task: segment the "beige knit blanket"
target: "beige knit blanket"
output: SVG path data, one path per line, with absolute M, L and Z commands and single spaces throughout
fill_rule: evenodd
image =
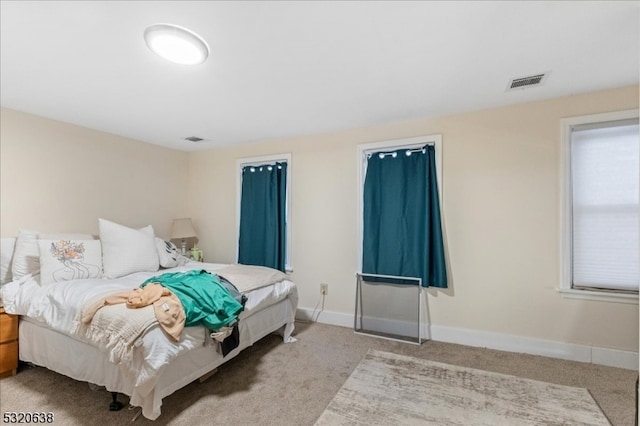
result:
M 287 275 L 278 270 L 260 266 L 233 264 L 218 269 L 213 272 L 231 282 L 242 294 L 252 290 L 270 285 L 283 280 L 289 279 Z
M 107 305 L 97 310 L 90 324 L 83 324 L 81 311 L 75 320 L 71 333 L 81 339 L 90 341 L 99 347 L 101 351 L 109 353 L 109 360 L 116 364 L 132 362 L 135 341 L 148 329 L 157 323 L 153 305 L 135 309 L 128 309 L 124 303 L 112 305 Z

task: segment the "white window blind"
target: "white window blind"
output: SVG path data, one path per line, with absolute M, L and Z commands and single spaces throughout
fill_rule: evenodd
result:
M 639 261 L 640 257 L 639 209 L 640 179 L 639 172 L 640 156 L 638 119 L 574 126 L 571 135 L 572 243 L 572 286 L 579 288 L 595 288 L 634 291 L 638 290 L 640 271 Z

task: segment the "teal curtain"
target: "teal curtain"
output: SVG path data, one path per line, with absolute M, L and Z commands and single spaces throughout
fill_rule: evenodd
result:
M 403 149 L 395 151 L 371 154 L 368 158 L 363 197 L 363 254 L 362 273 L 422 278 L 422 285 L 443 288 L 447 288 L 447 281 L 441 220 L 435 165 L 435 151 L 433 146 L 426 146 L 421 149 Z M 415 285 L 415 281 L 392 281 L 392 282 Z M 373 279 L 367 277 L 367 281 L 390 281 Z
M 286 253 L 286 190 L 287 162 L 278 162 L 274 164 L 242 167 L 242 182 L 238 263 L 263 266 L 285 271 Z

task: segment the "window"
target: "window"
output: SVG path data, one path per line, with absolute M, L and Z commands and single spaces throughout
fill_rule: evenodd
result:
M 427 287 L 447 288 L 447 278 L 441 209 L 442 202 L 441 177 L 441 135 L 420 137 L 368 144 L 358 145 L 358 249 L 359 271 L 356 275 L 356 300 L 354 324 L 354 332 L 399 341 L 405 341 L 420 344 L 423 333 L 423 308 L 429 304 L 423 297 L 423 289 Z
M 237 240 L 237 263 L 266 266 L 285 271 L 291 271 L 290 254 L 290 208 L 291 154 L 247 158 L 237 160 Z
M 604 300 L 637 303 L 638 287 L 640 276 L 639 196 L 640 192 L 640 144 L 638 120 L 638 111 L 623 112 L 574 118 L 563 120 L 563 149 L 562 153 L 563 197 L 562 273 L 560 291 L 568 296 Z

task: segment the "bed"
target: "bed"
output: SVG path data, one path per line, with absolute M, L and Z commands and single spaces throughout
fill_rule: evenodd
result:
M 204 376 L 265 336 L 274 332 L 278 332 L 286 343 L 295 341 L 292 335 L 298 298 L 296 286 L 282 273 L 281 279 L 252 283 L 251 279 L 241 280 L 237 287 L 246 297 L 243 310 L 237 318 L 238 346 L 223 355 L 219 344 L 210 337 L 210 331 L 199 325 L 184 328 L 179 341 L 172 341 L 157 322 L 150 325 L 131 345 L 126 356 L 115 356 L 109 346 L 91 341 L 77 330 L 78 319 L 89 304 L 112 294 L 136 288 L 147 279 L 166 273 L 178 273 L 198 270 L 222 276 L 231 268 L 235 270 L 243 266 L 186 261 L 179 266 L 152 271 L 139 271 L 113 278 L 98 277 L 61 280 L 49 285 L 42 285 L 39 274 L 29 273 L 2 286 L 0 293 L 5 310 L 9 313 L 20 315 L 19 336 L 19 360 L 44 367 L 77 380 L 104 387 L 109 391 L 129 395 L 129 405 L 140 407 L 144 417 L 155 421 L 161 414 L 162 399 L 195 380 Z

